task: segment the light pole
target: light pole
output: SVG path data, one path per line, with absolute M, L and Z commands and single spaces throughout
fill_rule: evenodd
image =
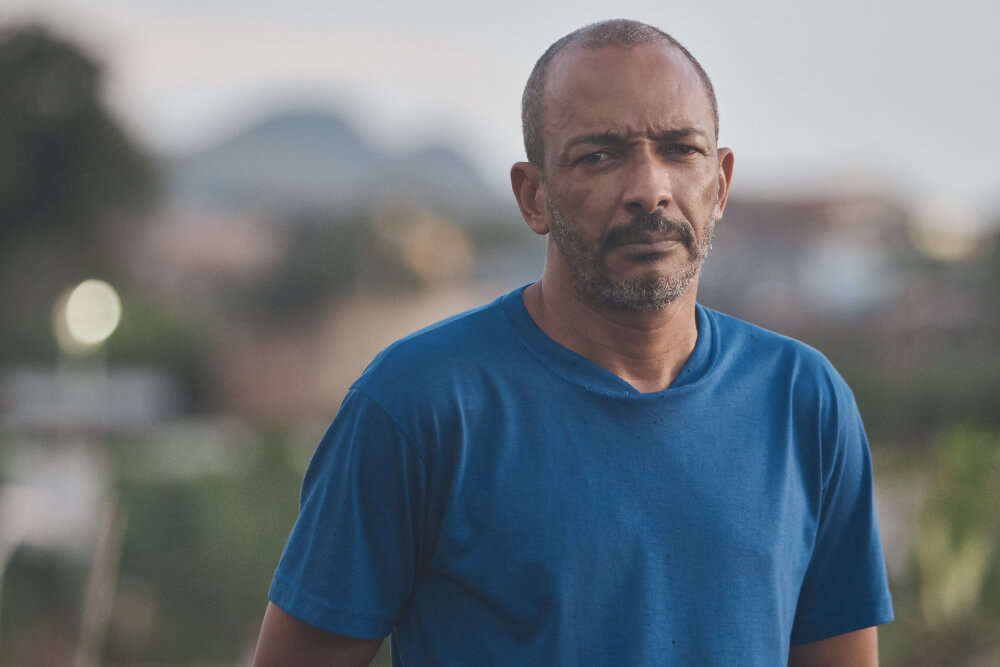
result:
M 100 398 L 100 422 L 102 431 L 107 425 L 107 366 L 102 346 L 119 325 L 122 313 L 121 301 L 115 289 L 108 283 L 98 280 L 86 280 L 68 292 L 57 306 L 54 316 L 54 326 L 61 353 L 60 373 L 66 356 L 96 356 L 97 380 L 100 386 L 96 388 Z M 103 640 L 113 607 L 118 565 L 125 528 L 125 515 L 112 495 L 106 502 L 101 518 L 101 523 L 85 597 L 81 629 L 74 662 L 74 667 L 88 667 L 97 664 Z
M 66 291 L 56 303 L 53 313 L 53 325 L 59 353 L 55 377 L 55 399 L 56 427 L 62 441 L 72 412 L 67 413 L 67 379 L 66 364 L 69 357 L 95 356 L 97 408 L 101 413 L 97 423 L 104 426 L 106 417 L 107 374 L 105 359 L 98 352 L 120 322 L 122 311 L 120 298 L 114 288 L 101 280 L 87 280 Z M 9 484 L 0 488 L 0 593 L 3 589 L 7 567 L 20 544 L 31 543 L 49 545 L 72 542 L 78 527 L 65 519 L 70 506 L 77 508 L 84 499 L 78 497 L 69 499 L 53 486 L 51 476 L 35 472 L 21 483 Z M 83 625 L 76 665 L 92 664 L 111 610 L 111 596 L 124 527 L 124 515 L 111 498 L 104 509 L 85 604 Z

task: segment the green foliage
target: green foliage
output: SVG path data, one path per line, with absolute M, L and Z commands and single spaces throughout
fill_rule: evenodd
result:
M 1000 625 L 1000 488 L 1000 431 L 964 426 L 951 429 L 933 445 L 933 449 L 914 462 L 907 475 L 927 485 L 916 513 L 909 571 L 892 583 L 897 620 L 881 630 L 883 665 L 924 666 L 994 664 L 984 657 L 1000 651 L 995 631 Z
M 124 306 L 120 325 L 106 343 L 106 359 L 111 366 L 150 366 L 169 370 L 170 374 L 181 383 L 188 405 L 198 405 L 205 394 L 204 362 L 206 343 L 203 332 L 183 314 L 168 311 L 163 307 L 152 304 L 140 294 L 126 290 L 122 295 Z
M 0 665 L 69 664 L 58 658 L 68 658 L 73 650 L 83 599 L 83 588 L 80 583 L 86 581 L 86 572 L 81 564 L 59 554 L 44 551 L 22 548 L 15 553 L 5 573 L 0 608 Z
M 28 25 L 0 28 L 0 246 L 0 299 L 11 322 L 24 322 L 27 330 L 47 322 L 49 308 L 63 288 L 82 279 L 98 276 L 107 277 L 116 264 L 116 249 L 123 241 L 123 235 L 155 195 L 156 174 L 152 161 L 129 137 L 104 106 L 101 96 L 102 74 L 100 65 L 79 47 L 39 26 Z
M 121 503 L 128 509 L 129 519 L 121 565 L 121 579 L 125 588 L 119 599 L 150 611 L 151 627 L 129 630 L 127 620 L 113 625 L 106 651 L 108 664 L 232 661 L 253 641 L 266 604 L 270 578 L 297 512 L 297 493 L 303 472 L 291 465 L 282 446 L 273 444 L 261 447 L 256 458 L 241 475 L 230 477 L 210 474 L 192 479 L 125 479 L 120 490 Z M 119 619 L 128 616 L 128 609 L 119 609 Z M 246 456 L 252 456 L 253 446 L 246 445 Z
M 854 391 L 870 434 L 875 439 L 891 442 L 927 442 L 929 438 L 956 423 L 971 423 L 1000 428 L 1000 413 L 995 409 L 1000 395 L 1000 358 L 994 352 L 994 332 L 983 330 L 959 340 L 946 334 L 930 332 L 909 337 L 882 341 L 871 335 L 864 343 L 854 339 L 855 350 L 845 354 L 841 369 Z
M 27 235 L 65 234 L 69 240 L 80 240 L 89 225 L 95 225 L 112 210 L 144 203 L 151 193 L 151 165 L 101 103 L 101 67 L 80 48 L 36 25 L 0 30 L 0 110 L 0 154 L 3 158 L 0 180 L 0 237 L 4 244 Z
M 959 428 L 943 441 L 932 473 L 930 498 L 920 514 L 915 553 L 923 613 L 930 626 L 944 629 L 965 621 L 976 613 L 990 569 L 997 566 L 998 556 L 997 539 L 1000 533 L 1000 434 Z

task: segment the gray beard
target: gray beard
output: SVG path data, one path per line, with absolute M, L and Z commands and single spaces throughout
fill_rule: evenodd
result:
M 693 282 L 699 275 L 714 238 L 715 216 L 710 217 L 706 225 L 707 234 L 702 238 L 697 238 L 689 222 L 668 219 L 658 212 L 637 214 L 627 224 L 608 231 L 600 240 L 596 252 L 589 252 L 577 231 L 571 227 L 550 200 L 546 197 L 552 239 L 570 267 L 576 282 L 585 295 L 597 303 L 621 309 L 650 311 L 660 309 L 685 294 Z M 639 276 L 618 281 L 609 277 L 603 267 L 604 255 L 615 245 L 631 236 L 647 231 L 676 233 L 688 251 L 690 262 L 679 270 L 666 274 L 651 271 Z M 657 257 L 652 255 L 645 259 L 652 263 Z

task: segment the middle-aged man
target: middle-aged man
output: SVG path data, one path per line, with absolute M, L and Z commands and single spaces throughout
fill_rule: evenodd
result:
M 699 272 L 724 209 L 733 171 L 733 151 L 717 147 L 718 115 L 712 84 L 698 62 L 669 35 L 631 20 L 585 26 L 557 42 L 538 60 L 523 95 L 523 120 L 527 159 L 510 170 L 514 194 L 530 229 L 549 236 L 543 274 L 537 282 L 397 342 L 378 356 L 348 392 L 305 477 L 298 518 L 275 574 L 255 659 L 255 665 L 365 665 L 389 633 L 394 665 L 876 665 L 876 628 L 893 617 L 874 514 L 867 443 L 852 395 L 819 352 L 696 304 Z

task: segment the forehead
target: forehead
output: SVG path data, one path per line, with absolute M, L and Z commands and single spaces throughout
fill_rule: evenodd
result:
M 677 48 L 667 43 L 654 43 L 627 47 L 610 46 L 593 49 L 575 46 L 559 54 L 552 62 L 546 80 L 543 107 L 544 131 L 547 139 L 554 139 L 557 145 L 560 137 L 580 133 L 613 131 L 626 134 L 690 127 L 701 128 L 708 136 L 714 136 L 714 122 L 707 92 L 695 68 Z

